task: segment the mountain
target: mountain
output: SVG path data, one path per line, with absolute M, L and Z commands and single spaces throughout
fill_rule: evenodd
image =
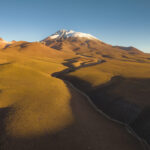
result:
M 72 53 L 82 55 L 89 57 L 98 57 L 102 59 L 108 59 L 106 58 L 113 59 L 111 58 L 119 59 L 123 59 L 121 60 L 128 59 L 133 59 L 133 57 L 137 57 L 133 60 L 137 59 L 139 60 L 142 55 L 142 57 L 147 57 L 143 52 L 133 47 L 114 46 L 111 45 L 103 42 L 97 38 L 91 35 L 86 33 L 76 32 L 72 30 L 60 30 L 58 31 L 50 36 L 49 36 L 41 41 L 39 41 L 47 46 L 57 50 L 69 52 L 72 51 Z
M 109 44 L 105 43 L 97 38 L 89 34 L 80 32 L 76 32 L 72 30 L 60 30 L 55 33 L 42 40 L 39 42 L 33 42 L 17 41 L 7 42 L 2 39 L 0 41 L 0 48 L 5 48 L 5 51 L 12 49 L 17 49 L 22 53 L 26 53 L 30 54 L 32 52 L 33 55 L 47 55 L 47 54 L 51 55 L 51 53 L 58 53 L 58 51 L 62 53 L 64 53 L 63 56 L 67 55 L 82 56 L 88 58 L 97 58 L 102 60 L 113 59 L 128 61 L 149 62 L 150 60 L 150 55 L 146 54 L 139 50 L 133 47 L 113 46 Z M 43 51 L 47 51 L 46 53 Z
M 68 50 L 71 51 L 76 52 L 80 49 L 87 49 L 88 45 L 89 42 L 92 41 L 98 41 L 99 43 L 99 40 L 95 37 L 89 34 L 78 32 L 76 32 L 72 30 L 60 30 L 58 31 L 50 36 L 49 36 L 41 41 L 41 43 L 43 43 L 48 46 L 55 49 L 59 50 L 68 51 Z

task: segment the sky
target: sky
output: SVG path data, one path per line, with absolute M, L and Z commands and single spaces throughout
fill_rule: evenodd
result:
M 129 46 L 133 46 L 145 52 L 150 53 L 150 0 L 0 0 L 0 36 L 5 40 L 9 41 L 13 40 L 20 41 L 18 40 L 31 41 L 39 41 L 61 29 L 72 30 L 91 34 L 96 37 L 105 42 L 114 45 Z

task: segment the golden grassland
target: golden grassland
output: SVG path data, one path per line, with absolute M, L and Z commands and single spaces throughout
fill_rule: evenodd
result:
M 70 94 L 65 84 L 61 80 L 54 78 L 50 76 L 51 73 L 63 70 L 65 67 L 60 64 L 59 58 L 58 61 L 53 59 L 53 54 L 51 58 L 47 57 L 46 59 L 41 56 L 41 59 L 33 57 L 34 58 L 29 58 L 20 54 L 16 52 L 12 55 L 9 51 L 8 55 L 7 52 L 3 53 L 1 51 L 0 60 L 0 108 L 12 107 L 13 113 L 10 112 L 9 116 L 7 116 L 7 124 L 6 122 L 8 134 L 15 136 L 24 136 L 29 135 L 40 134 L 46 132 L 54 132 L 60 129 L 69 124 L 73 121 L 73 117 L 69 105 Z
M 83 96 L 78 93 L 72 88 L 68 88 L 64 82 L 51 76 L 52 73 L 64 70 L 66 67 L 62 64 L 64 60 L 73 58 L 78 56 L 71 52 L 67 51 L 68 52 L 54 50 L 40 43 L 31 43 L 21 41 L 23 42 L 18 42 L 5 49 L 0 49 L 0 112 L 8 108 L 10 110 L 1 118 L 0 123 L 4 123 L 3 138 L 5 139 L 3 150 L 19 150 L 23 148 L 26 150 L 34 149 L 39 150 L 50 148 L 57 149 L 62 149 L 58 145 L 57 139 L 47 137 L 43 139 L 38 138 L 41 136 L 45 136 L 48 134 L 58 134 L 59 143 L 67 149 L 89 149 L 88 145 L 93 146 L 93 149 L 123 149 L 123 150 L 130 149 L 141 149 L 140 143 L 126 132 L 122 126 L 113 123 L 102 116 L 100 117 L 87 102 Z M 134 63 L 128 62 L 114 61 L 111 61 L 98 65 L 81 69 L 69 74 L 85 80 L 95 86 L 99 85 L 108 81 L 115 75 L 133 76 L 148 77 L 148 70 L 149 64 Z M 78 61 L 74 63 L 74 66 L 79 66 L 84 60 L 83 56 Z M 29 139 L 23 143 L 19 144 L 23 138 Z M 134 69 L 137 67 L 140 68 L 139 75 L 138 70 Z M 28 141 L 33 138 L 36 138 L 34 140 Z M 126 72 L 130 67 L 130 71 Z M 144 73 L 140 73 L 142 69 Z M 11 138 L 7 142 L 7 138 Z M 85 59 L 87 61 L 92 59 Z M 123 148 L 122 145 L 126 145 Z M 108 133 L 107 131 L 111 129 Z
M 112 77 L 117 76 L 121 76 L 127 78 L 150 78 L 150 64 L 146 63 L 131 62 L 114 60 L 110 60 L 106 62 L 101 64 L 90 67 L 82 68 L 71 73 L 69 75 L 78 77 L 80 79 L 88 82 L 93 86 L 97 86 L 105 83 L 111 80 Z
M 82 84 L 82 81 L 89 83 L 91 87 L 81 87 L 84 88 L 88 88 L 89 90 L 96 89 L 102 87 L 108 88 L 105 90 L 106 94 L 105 96 L 109 96 L 110 99 L 114 99 L 116 97 L 128 100 L 129 101 L 134 104 L 138 105 L 138 107 L 143 108 L 143 109 L 149 106 L 150 103 L 148 99 L 149 99 L 150 95 L 150 64 L 148 63 L 129 62 L 125 61 L 111 60 L 106 60 L 108 61 L 101 64 L 89 67 L 79 69 L 74 72 L 69 73 L 67 76 L 75 77 L 81 81 Z M 113 77 L 122 77 L 120 78 L 116 78 L 113 82 Z

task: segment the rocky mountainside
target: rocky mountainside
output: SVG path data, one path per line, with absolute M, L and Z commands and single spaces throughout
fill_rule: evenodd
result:
M 50 36 L 49 36 L 41 41 L 40 42 L 51 48 L 62 51 L 72 51 L 73 53 L 82 55 L 90 57 L 98 57 L 102 59 L 106 59 L 107 58 L 112 59 L 112 58 L 133 61 L 143 61 L 143 59 L 144 57 L 146 62 L 147 61 L 149 57 L 141 51 L 133 47 L 113 46 L 109 44 L 103 42 L 97 38 L 89 34 L 78 32 L 77 32 L 70 30 L 60 30 L 58 31 Z

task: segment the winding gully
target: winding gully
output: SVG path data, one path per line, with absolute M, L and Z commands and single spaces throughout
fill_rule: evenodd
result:
M 96 62 L 88 64 L 82 64 L 78 67 L 73 67 L 73 65 L 68 61 L 69 62 L 62 64 L 64 65 L 68 67 L 68 68 L 62 71 L 53 73 L 52 76 L 59 79 L 63 80 L 65 83 L 65 84 L 69 85 L 76 91 L 85 97 L 93 108 L 95 110 L 101 115 L 102 115 L 108 119 L 123 126 L 124 126 L 124 127 L 127 131 L 127 132 L 133 136 L 143 145 L 143 149 L 146 150 L 150 150 L 150 146 L 145 139 L 142 138 L 137 135 L 131 127 L 127 124 L 122 122 L 115 119 L 114 119 L 98 108 L 97 107 L 93 102 L 89 96 L 84 92 L 79 89 L 69 81 L 67 81 L 66 77 L 64 80 L 63 75 L 64 75 L 68 73 L 73 72 L 81 68 L 86 67 L 92 66 L 100 64 L 105 63 L 105 60 L 100 60 L 100 59 L 96 61 Z

